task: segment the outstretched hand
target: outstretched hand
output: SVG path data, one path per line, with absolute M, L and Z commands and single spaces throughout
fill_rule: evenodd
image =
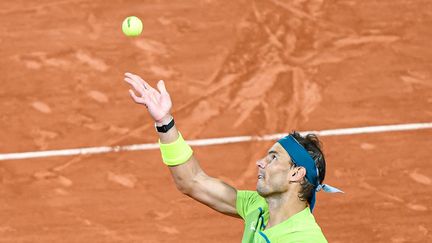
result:
M 129 88 L 129 92 L 132 98 L 136 103 L 145 105 L 147 108 L 152 118 L 157 122 L 161 122 L 165 119 L 170 116 L 170 111 L 172 107 L 172 102 L 169 94 L 167 91 L 163 80 L 160 80 L 157 84 L 158 91 L 152 87 L 145 81 L 137 75 L 130 73 L 125 73 L 125 77 L 124 80 L 133 87 L 134 90 L 130 89 Z

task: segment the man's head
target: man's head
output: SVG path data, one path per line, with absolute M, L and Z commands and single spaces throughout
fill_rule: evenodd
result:
M 273 195 L 282 194 L 286 192 L 296 192 L 300 200 L 310 203 L 316 186 L 307 179 L 307 172 L 310 178 L 311 171 L 307 171 L 305 167 L 300 165 L 289 155 L 294 155 L 294 150 L 290 148 L 285 148 L 280 142 L 276 142 L 269 150 L 267 156 L 257 162 L 258 170 L 258 175 L 257 190 L 260 195 L 264 197 L 268 197 Z M 321 150 L 321 146 L 317 136 L 313 134 L 309 134 L 303 137 L 298 132 L 294 132 L 289 135 L 296 140 L 307 152 L 313 160 L 318 171 L 318 178 L 315 184 L 321 184 L 324 180 L 326 166 L 324 156 Z

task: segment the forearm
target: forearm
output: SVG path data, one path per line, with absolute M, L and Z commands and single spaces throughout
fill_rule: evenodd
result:
M 208 176 L 201 168 L 198 161 L 193 155 L 186 163 L 176 166 L 169 167 L 171 173 L 178 189 L 183 193 L 200 202 L 222 213 L 235 217 L 239 217 L 236 210 L 236 202 L 237 190 L 231 186 L 216 178 Z
M 186 162 L 175 166 L 169 166 L 169 169 L 173 178 L 177 188 L 183 193 L 208 206 L 218 211 L 231 216 L 238 216 L 236 210 L 235 205 L 237 192 L 236 189 L 230 186 L 218 179 L 208 176 L 201 168 L 197 159 L 192 155 Z M 165 142 L 170 143 L 175 142 L 179 135 L 177 129 L 173 129 L 174 127 L 166 133 L 159 133 L 160 137 L 163 136 Z M 170 119 L 163 124 L 167 124 L 172 119 Z
M 197 160 L 192 156 L 186 162 L 179 165 L 173 166 L 169 166 L 170 171 L 172 175 L 178 189 L 184 193 L 189 193 L 193 186 L 193 181 L 202 170 Z M 175 125 L 170 129 L 166 133 L 158 132 L 159 137 L 162 144 L 167 144 L 175 142 L 179 137 L 179 132 Z M 171 115 L 168 115 L 156 123 L 157 126 L 166 125 L 171 121 L 172 117 Z

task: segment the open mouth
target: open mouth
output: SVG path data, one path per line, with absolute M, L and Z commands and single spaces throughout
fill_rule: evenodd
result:
M 258 179 L 263 179 L 265 177 L 262 175 L 258 175 Z

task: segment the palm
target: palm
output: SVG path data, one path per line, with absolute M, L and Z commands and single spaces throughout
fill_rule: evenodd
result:
M 163 94 L 157 93 L 157 95 L 155 95 L 155 101 L 153 102 L 149 102 L 147 105 L 150 114 L 155 121 L 159 121 L 160 120 L 168 114 L 170 113 L 170 110 L 172 106 L 172 102 L 170 96 L 167 94 Z
M 172 102 L 169 94 L 166 89 L 163 80 L 159 81 L 157 85 L 159 91 L 150 86 L 150 85 L 137 75 L 126 73 L 125 81 L 131 85 L 134 88 L 135 92 L 133 90 L 129 90 L 131 96 L 136 103 L 142 104 L 146 106 L 151 116 L 155 121 L 159 121 L 166 116 L 169 115 L 172 106 Z M 137 92 L 138 96 L 134 93 Z

